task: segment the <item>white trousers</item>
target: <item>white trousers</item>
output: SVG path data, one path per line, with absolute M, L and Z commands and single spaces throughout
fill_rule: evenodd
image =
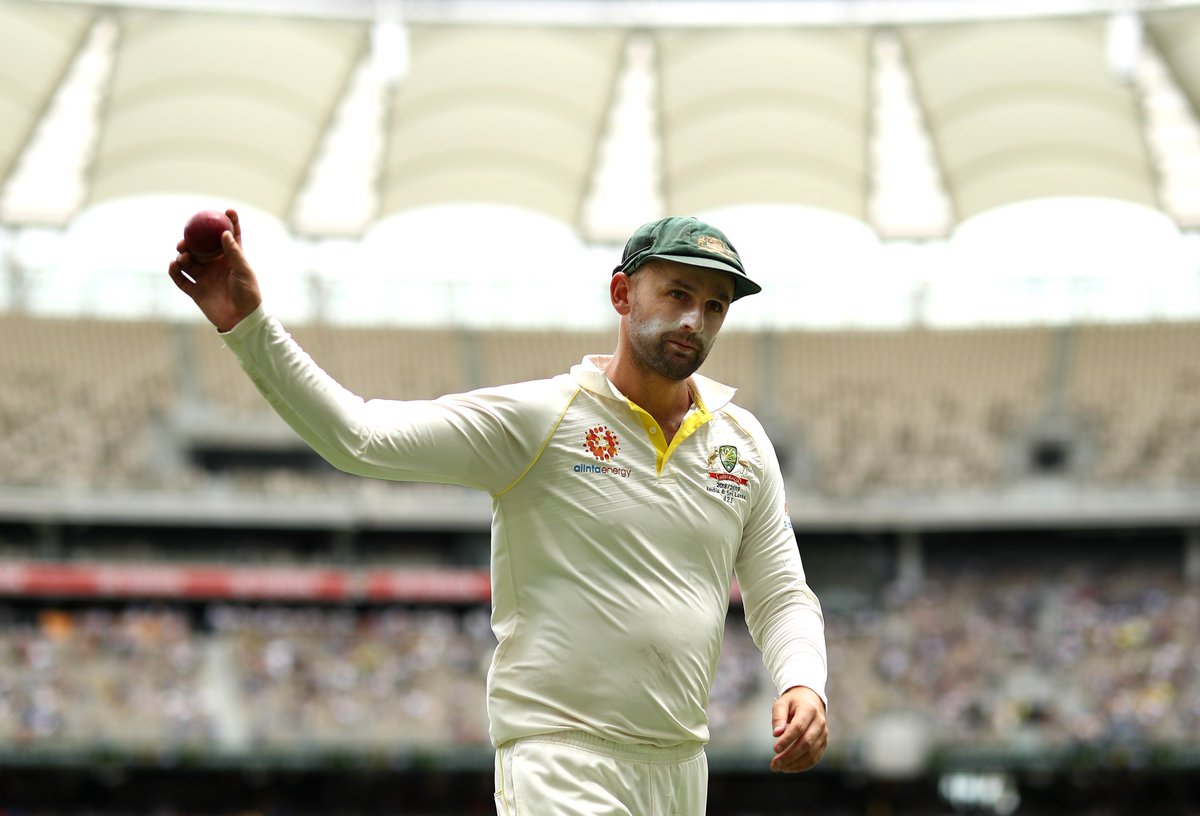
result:
M 707 758 L 700 742 L 672 748 L 619 744 L 579 732 L 564 732 L 518 739 L 503 744 L 497 750 L 495 767 L 496 783 L 495 799 L 498 816 L 705 816 L 708 780 Z

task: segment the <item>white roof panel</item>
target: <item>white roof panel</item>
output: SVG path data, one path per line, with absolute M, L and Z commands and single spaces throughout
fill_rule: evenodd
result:
M 674 212 L 692 212 L 737 203 L 790 203 L 830 209 L 865 220 L 868 188 L 867 138 L 870 115 L 869 82 L 869 33 L 862 29 L 793 29 L 714 31 L 658 31 L 661 125 L 667 210 Z
M 246 202 L 286 219 L 355 65 L 365 53 L 369 29 L 365 24 L 236 15 L 124 11 L 120 16 L 120 30 L 105 118 L 101 128 L 89 197 L 92 202 L 141 193 L 176 192 L 207 194 Z
M 583 3 L 397 3 L 393 20 L 379 4 L 305 3 L 92 0 L 88 3 L 0 0 L 0 172 L 7 218 L 65 223 L 83 206 L 136 194 L 191 193 L 259 207 L 308 235 L 346 234 L 395 212 L 440 204 L 487 202 L 532 209 L 586 232 L 585 202 L 600 199 L 607 210 L 645 217 L 758 203 L 803 205 L 850 215 L 893 237 L 941 235 L 967 217 L 1001 205 L 1047 196 L 1105 196 L 1166 210 L 1181 223 L 1197 224 L 1198 203 L 1183 207 L 1163 189 L 1193 187 L 1177 146 L 1194 142 L 1200 99 L 1200 11 L 1140 6 L 1147 36 L 1136 69 L 1122 74 L 1109 68 L 1112 14 L 1076 13 L 957 21 L 948 1 L 937 15 L 872 18 L 858 13 L 804 23 L 809 4 L 768 4 L 736 26 L 705 19 L 699 4 Z M 407 70 L 392 86 L 368 68 L 372 26 L 389 21 L 402 42 Z M 64 125 L 53 117 L 76 75 L 90 71 L 86 113 Z M 1173 142 L 1147 113 L 1154 90 L 1180 100 Z M 927 217 L 902 218 L 917 164 L 923 167 Z M 29 190 L 69 187 L 71 194 L 29 202 Z M 355 211 L 353 226 L 338 229 L 321 214 Z M 33 172 L 40 166 L 69 169 L 45 184 Z M 1146 79 L 1156 51 L 1162 56 L 1157 87 Z M 341 186 L 311 183 L 314 175 L 346 181 Z
M 1106 63 L 1106 22 L 1101 18 L 979 23 L 903 29 L 902 33 L 917 92 L 957 217 L 961 220 L 996 206 L 1047 196 L 1100 196 L 1157 207 L 1156 176 L 1140 130 L 1136 98 Z
M 593 162 L 602 136 L 625 41 L 623 32 L 595 29 L 499 28 L 410 26 L 410 70 L 395 91 L 382 178 L 381 215 L 425 205 L 458 201 L 501 203 L 539 211 L 569 223 L 576 223 L 592 179 Z
M 1193 109 L 1200 110 L 1200 11 L 1192 10 L 1162 12 L 1146 16 L 1146 27 L 1164 60 L 1172 70 L 1175 79 L 1190 101 Z
M 0 184 L 6 180 L 55 93 L 70 64 L 86 37 L 95 13 L 92 9 L 0 0 Z

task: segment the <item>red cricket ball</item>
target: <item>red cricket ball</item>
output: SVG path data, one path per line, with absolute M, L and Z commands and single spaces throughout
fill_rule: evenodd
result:
M 221 235 L 227 230 L 232 231 L 232 222 L 222 211 L 206 210 L 197 213 L 189 219 L 184 229 L 184 241 L 193 260 L 200 263 L 207 263 L 222 255 Z

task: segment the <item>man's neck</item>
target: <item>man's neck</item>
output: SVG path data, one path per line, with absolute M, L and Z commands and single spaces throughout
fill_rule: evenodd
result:
M 687 380 L 672 380 L 647 369 L 621 354 L 619 349 L 609 361 L 605 370 L 606 376 L 621 393 L 652 416 L 660 425 L 667 440 L 671 440 L 692 404 L 691 391 Z

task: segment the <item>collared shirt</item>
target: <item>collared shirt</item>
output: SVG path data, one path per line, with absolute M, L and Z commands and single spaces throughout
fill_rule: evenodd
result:
M 618 742 L 666 746 L 708 740 L 707 701 L 717 664 L 735 570 L 752 636 L 779 691 L 802 684 L 824 697 L 826 658 L 820 605 L 807 584 L 787 514 L 782 479 L 773 449 L 755 417 L 731 402 L 735 390 L 695 374 L 689 381 L 695 404 L 669 443 L 652 417 L 621 394 L 603 373 L 607 357 L 589 357 L 560 376 L 425 400 L 363 400 L 334 382 L 261 308 L 224 336 L 249 376 L 279 414 L 320 454 L 341 470 L 377 478 L 456 484 L 487 491 L 492 497 L 492 625 L 499 642 L 488 675 L 488 706 L 492 744 L 537 734 L 575 729 Z

